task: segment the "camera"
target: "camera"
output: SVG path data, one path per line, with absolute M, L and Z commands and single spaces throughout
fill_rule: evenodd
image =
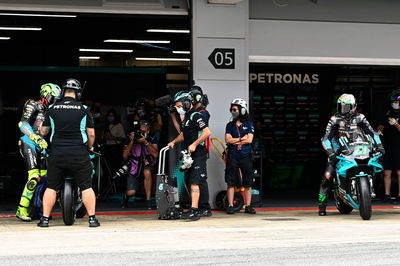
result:
M 191 157 L 190 151 L 184 150 L 182 152 L 181 150 L 182 156 L 182 164 L 180 168 L 180 172 L 181 170 L 182 172 L 188 170 L 192 165 L 194 161 Z
M 120 168 L 121 169 L 118 169 L 112 178 L 112 179 L 116 179 L 117 177 L 121 177 L 127 174 L 129 171 L 131 167 L 131 165 L 130 161 L 127 161 L 127 162 L 123 164 Z
M 148 135 L 148 133 L 146 132 L 144 132 L 140 129 L 142 125 L 147 125 L 145 126 L 149 127 L 149 125 L 147 121 L 143 120 L 139 121 L 133 121 L 133 125 L 134 139 L 138 140 L 139 139 L 143 138 L 147 139 Z
M 143 135 L 143 132 L 139 129 L 140 130 L 136 130 L 134 133 L 134 139 L 140 139 L 146 136 Z

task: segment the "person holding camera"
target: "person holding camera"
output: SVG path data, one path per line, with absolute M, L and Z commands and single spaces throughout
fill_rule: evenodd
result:
M 62 93 L 63 97 L 60 101 L 50 106 L 47 110 L 43 124 L 40 131 L 43 136 L 47 135 L 51 127 L 52 133 L 50 140 L 51 144 L 50 155 L 48 159 L 47 184 L 47 188 L 43 197 L 43 215 L 37 225 L 40 227 L 49 227 L 49 217 L 57 197 L 57 192 L 64 185 L 64 180 L 67 175 L 72 176 L 82 192 L 82 199 L 89 216 L 89 227 L 96 227 L 101 226 L 95 215 L 96 198 L 92 186 L 92 166 L 90 156 L 88 150 L 92 150 L 95 137 L 93 118 L 90 113 L 89 108 L 79 102 L 83 90 L 78 80 L 74 79 L 69 79 L 64 83 Z
M 186 149 L 191 155 L 193 162 L 190 168 L 186 169 L 185 176 L 186 184 L 190 185 L 191 205 L 189 212 L 185 214 L 185 218 L 195 221 L 200 219 L 199 210 L 200 189 L 199 186 L 207 176 L 206 162 L 207 160 L 207 151 L 205 145 L 205 141 L 211 134 L 208 124 L 202 115 L 194 109 L 193 99 L 190 93 L 185 93 L 183 92 L 175 96 L 175 107 L 178 113 L 183 116 L 182 126 L 182 130 L 178 136 L 167 145 L 171 148 L 173 148 L 175 144 L 183 142 L 183 149 Z
M 384 202 L 391 202 L 391 191 L 392 171 L 395 169 L 398 180 L 398 194 L 394 203 L 397 204 L 400 202 L 400 134 L 400 126 L 399 122 L 400 116 L 400 90 L 394 90 L 391 95 L 390 101 L 391 105 L 390 109 L 387 113 L 383 122 L 377 127 L 377 132 L 383 134 L 384 146 L 386 153 L 383 159 L 384 175 L 384 183 L 385 191 Z
M 128 166 L 127 187 L 121 207 L 126 208 L 130 197 L 134 196 L 139 189 L 141 183 L 139 178 L 142 174 L 144 179 L 144 186 L 146 198 L 145 204 L 148 209 L 151 209 L 151 195 L 153 183 L 153 177 L 158 155 L 158 146 L 156 137 L 149 135 L 150 127 L 149 123 L 143 120 L 139 122 L 139 130 L 130 133 L 126 144 L 123 149 L 123 159 L 127 161 Z
M 252 121 L 250 121 L 246 101 L 242 99 L 238 98 L 231 101 L 230 110 L 233 119 L 226 125 L 225 140 L 228 146 L 228 148 L 225 175 L 225 180 L 227 184 L 227 195 L 228 201 L 227 214 L 235 214 L 234 201 L 234 191 L 235 187 L 244 187 L 245 191 L 245 213 L 256 214 L 256 212 L 251 205 L 251 201 L 253 180 L 253 175 L 251 155 L 253 137 L 254 135 L 254 126 Z

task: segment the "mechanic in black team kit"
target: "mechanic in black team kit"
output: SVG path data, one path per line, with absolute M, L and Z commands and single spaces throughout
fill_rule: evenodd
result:
M 206 167 L 207 159 L 207 151 L 204 143 L 211 134 L 211 132 L 202 114 L 196 111 L 193 104 L 193 99 L 191 93 L 181 93 L 175 97 L 175 107 L 180 115 L 184 115 L 184 118 L 182 122 L 182 132 L 172 141 L 167 145 L 171 148 L 173 148 L 175 144 L 183 142 L 183 148 L 187 150 L 191 155 L 193 162 L 190 168 L 185 173 L 185 180 L 188 185 L 190 185 L 191 190 L 191 210 L 183 216 L 190 220 L 195 221 L 200 219 L 199 208 L 200 190 L 199 186 L 207 176 L 207 171 Z
M 93 143 L 95 138 L 93 119 L 88 107 L 77 101 L 81 99 L 82 89 L 80 83 L 75 79 L 68 79 L 63 86 L 63 99 L 48 108 L 41 131 L 41 135 L 47 135 L 51 128 L 52 132 L 50 139 L 51 146 L 50 155 L 48 159 L 48 173 L 47 188 L 44 195 L 43 202 L 43 215 L 38 224 L 39 227 L 48 227 L 49 223 L 49 217 L 56 200 L 57 191 L 62 187 L 66 175 L 73 176 L 82 193 L 83 202 L 87 210 L 89 217 L 89 227 L 98 227 L 100 224 L 95 216 L 96 197 L 92 188 L 91 178 L 92 168 L 89 152 L 93 147 Z

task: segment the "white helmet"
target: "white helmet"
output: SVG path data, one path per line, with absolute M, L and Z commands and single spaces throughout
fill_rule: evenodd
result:
M 354 114 L 356 110 L 357 106 L 355 97 L 351 94 L 343 94 L 338 98 L 337 105 L 337 110 L 339 114 L 344 115 L 350 115 L 350 116 Z
M 231 106 L 234 105 L 240 106 L 240 113 L 241 115 L 245 115 L 248 111 L 247 106 L 247 104 L 245 100 L 240 98 L 238 98 L 234 99 L 231 103 Z

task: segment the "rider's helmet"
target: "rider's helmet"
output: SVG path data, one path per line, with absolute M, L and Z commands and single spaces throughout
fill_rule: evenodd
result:
M 79 81 L 73 78 L 70 78 L 66 80 L 63 86 L 63 94 L 64 94 L 66 89 L 71 89 L 76 91 L 76 96 L 77 100 L 81 100 L 80 99 L 82 95 L 82 92 L 83 90 Z
M 174 97 L 174 102 L 182 102 L 184 111 L 188 111 L 190 108 L 191 104 L 193 100 L 192 96 L 189 92 L 183 91 L 179 91 L 181 92 L 176 93 Z
M 46 107 L 48 107 L 48 105 L 53 103 L 55 100 L 60 98 L 61 96 L 61 90 L 59 86 L 55 84 L 51 83 L 47 83 L 42 85 L 40 91 L 41 103 Z
M 238 98 L 234 99 L 231 103 L 231 109 L 233 105 L 238 106 L 240 109 L 240 111 L 239 111 L 241 115 L 245 115 L 248 111 L 247 107 L 247 103 L 244 99 Z
M 337 112 L 341 115 L 350 116 L 354 114 L 356 110 L 357 106 L 355 97 L 351 94 L 343 94 L 338 98 L 337 105 Z

